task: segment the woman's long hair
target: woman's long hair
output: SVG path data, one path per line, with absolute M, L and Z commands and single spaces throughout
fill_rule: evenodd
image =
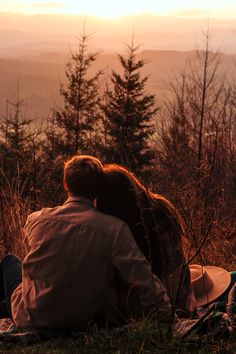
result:
M 171 232 L 173 236 L 173 243 L 181 243 L 181 237 L 183 232 L 181 222 L 178 213 L 172 204 L 166 199 L 160 195 L 151 192 L 141 184 L 141 182 L 133 174 L 123 167 L 115 164 L 109 164 L 104 167 L 104 173 L 100 196 L 97 199 L 97 208 L 103 212 L 117 217 L 126 222 L 130 228 L 137 244 L 144 255 L 151 263 L 152 267 L 154 273 L 161 278 L 169 273 L 168 268 L 169 259 L 165 250 L 168 245 L 163 245 L 158 236 L 166 232 Z

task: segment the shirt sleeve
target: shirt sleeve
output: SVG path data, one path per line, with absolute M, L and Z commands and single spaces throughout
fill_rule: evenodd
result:
M 114 239 L 112 250 L 112 263 L 117 269 L 123 279 L 129 284 L 134 286 L 140 303 L 144 309 L 156 309 L 161 312 L 166 314 L 167 317 L 170 317 L 171 307 L 170 302 L 165 289 L 159 278 L 158 278 L 152 273 L 150 264 L 140 251 L 127 224 L 124 223 Z

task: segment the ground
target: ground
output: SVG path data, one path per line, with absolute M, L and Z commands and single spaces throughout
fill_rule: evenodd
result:
M 161 335 L 159 328 L 156 324 L 140 321 L 139 323 L 113 330 L 105 329 L 99 329 L 95 326 L 89 328 L 86 332 L 68 337 L 53 338 L 33 344 L 15 343 L 11 341 L 3 342 L 0 341 L 0 352 L 5 354 L 9 353 L 38 354 L 90 354 L 103 354 L 107 353 L 122 354 L 144 353 L 147 354 L 155 353 L 172 354 L 184 354 L 192 353 L 207 354 L 211 353 L 218 354 L 231 354 L 236 353 L 236 337 L 229 338 L 222 341 L 212 341 L 212 339 L 204 337 L 200 338 L 193 335 L 183 342 L 179 336 L 170 337 L 167 333 L 166 328 L 162 329 Z M 1 324 L 6 327 L 7 322 Z

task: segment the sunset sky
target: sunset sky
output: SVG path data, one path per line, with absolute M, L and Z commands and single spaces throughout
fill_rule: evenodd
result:
M 146 13 L 161 15 L 192 16 L 203 16 L 227 18 L 236 18 L 236 0 L 226 0 L 222 1 L 218 0 L 191 0 L 177 0 L 179 1 L 167 0 L 163 1 L 157 0 L 121 0 L 117 1 L 105 0 L 55 0 L 57 1 L 50 0 L 46 1 L 38 0 L 0 0 L 0 12 L 6 12 L 26 14 L 82 14 L 108 18 L 133 14 L 131 15 Z

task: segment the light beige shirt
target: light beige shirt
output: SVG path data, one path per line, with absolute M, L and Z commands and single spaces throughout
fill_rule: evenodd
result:
M 76 197 L 70 197 L 63 205 L 53 208 L 45 208 L 30 215 L 27 220 L 24 230 L 28 253 L 23 262 L 23 267 L 22 271 L 23 281 L 14 291 L 11 298 L 13 321 L 19 329 L 73 329 L 90 319 L 106 305 L 109 291 L 112 287 L 114 266 L 118 271 L 121 277 L 127 282 L 135 286 L 140 302 L 144 309 L 156 306 L 160 309 L 170 311 L 170 304 L 164 288 L 159 279 L 151 274 L 151 267 L 139 250 L 127 225 L 117 218 L 103 214 L 95 209 L 90 201 L 84 198 Z

